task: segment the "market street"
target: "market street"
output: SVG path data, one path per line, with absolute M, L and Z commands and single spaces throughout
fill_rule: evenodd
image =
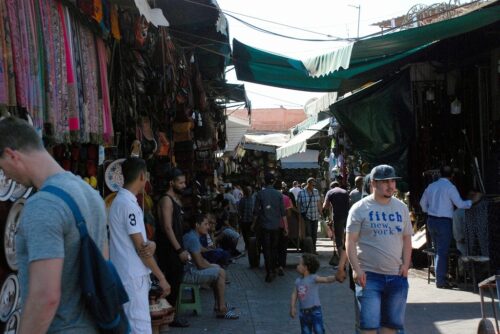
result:
M 214 333 L 261 334 L 286 333 L 291 334 L 300 333 L 299 319 L 291 319 L 288 314 L 290 296 L 294 281 L 298 275 L 295 271 L 295 266 L 301 253 L 289 253 L 285 277 L 279 277 L 272 283 L 264 283 L 264 269 L 249 269 L 246 257 L 241 258 L 234 264 L 230 265 L 227 271 L 231 282 L 227 287 L 228 302 L 240 309 L 241 315 L 240 320 L 223 320 L 215 318 L 211 311 L 213 300 L 212 292 L 208 290 L 202 290 L 201 295 L 204 313 L 200 316 L 185 314 L 192 325 L 186 329 L 172 328 L 161 333 L 182 334 Z M 410 287 L 406 315 L 406 334 L 421 333 L 429 334 L 438 333 L 470 334 L 476 332 L 481 315 L 480 310 L 479 295 L 472 292 L 470 283 L 467 291 L 437 289 L 433 283 L 428 286 L 426 272 L 422 270 L 411 270 L 409 279 Z M 321 286 L 320 292 L 326 332 L 334 334 L 352 334 L 354 321 L 353 296 L 347 279 L 343 284 L 334 283 Z M 330 275 L 335 272 L 328 264 L 331 248 L 326 246 L 326 239 L 318 240 L 322 246 L 318 248 L 321 261 L 320 275 Z M 489 304 L 487 310 L 492 314 Z

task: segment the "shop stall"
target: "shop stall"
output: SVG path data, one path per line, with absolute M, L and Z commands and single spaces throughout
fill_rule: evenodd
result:
M 166 173 L 175 166 L 186 172 L 188 187 L 183 202 L 188 217 L 198 209 L 200 195 L 207 192 L 207 184 L 212 184 L 216 167 L 215 151 L 224 150 L 226 143 L 226 118 L 225 103 L 238 97 L 246 99 L 243 86 L 239 86 L 237 95 L 225 90 L 224 70 L 230 53 L 227 25 L 220 25 L 225 19 L 215 1 L 206 2 L 211 15 L 195 22 L 189 8 L 180 6 L 168 11 L 150 7 L 147 1 L 99 1 L 20 0 L 0 2 L 0 117 L 20 117 L 31 123 L 43 139 L 45 146 L 64 169 L 79 176 L 100 192 L 108 208 L 122 183 L 121 162 L 129 156 L 141 157 L 147 161 L 150 179 L 143 194 L 137 196 L 148 223 L 154 226 L 154 204 L 156 197 L 164 191 Z M 16 275 L 15 250 L 15 232 L 25 201 L 35 191 L 6 178 L 0 170 L 0 229 L 3 233 L 0 255 L 0 322 L 14 334 L 19 320 L 19 288 Z M 210 38 L 220 42 L 221 47 L 215 50 L 199 48 L 199 42 L 185 36 L 194 32 L 199 38 Z M 163 2 L 172 7 L 174 2 Z

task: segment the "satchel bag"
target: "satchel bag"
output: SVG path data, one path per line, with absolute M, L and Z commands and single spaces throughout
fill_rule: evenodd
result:
M 307 217 L 307 212 L 310 206 L 312 199 L 312 197 L 313 195 L 314 197 L 314 192 L 312 196 L 311 196 L 310 196 L 308 204 L 305 209 L 305 211 L 304 209 L 303 211 L 301 207 L 301 215 L 304 221 L 305 220 L 310 220 Z M 304 191 L 306 191 L 305 189 Z
M 47 186 L 39 190 L 53 194 L 63 200 L 71 210 L 74 216 L 76 224 L 80 234 L 80 283 L 82 291 L 82 297 L 89 312 L 95 320 L 99 328 L 100 333 L 107 334 L 117 334 L 130 333 L 130 327 L 123 309 L 123 304 L 129 301 L 129 299 L 122 282 L 113 264 L 105 259 L 100 250 L 88 233 L 85 221 L 74 199 L 66 191 L 54 186 Z

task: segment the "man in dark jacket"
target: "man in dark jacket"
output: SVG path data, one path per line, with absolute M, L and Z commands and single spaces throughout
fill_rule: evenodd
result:
M 275 271 L 277 262 L 280 222 L 282 219 L 287 227 L 286 218 L 286 214 L 284 206 L 282 194 L 277 190 L 273 186 L 275 179 L 274 175 L 269 173 L 265 177 L 266 187 L 258 192 L 255 199 L 254 212 L 254 218 L 253 229 L 257 231 L 263 247 L 266 271 L 265 282 L 272 282 L 276 275 Z

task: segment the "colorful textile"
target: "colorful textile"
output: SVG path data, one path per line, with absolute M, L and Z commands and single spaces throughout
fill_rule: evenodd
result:
M 58 143 L 81 142 L 90 142 L 94 143 L 111 142 L 113 131 L 107 73 L 107 55 L 105 43 L 95 35 L 70 13 L 69 9 L 58 0 L 6 0 L 0 2 L 0 105 L 25 108 L 33 120 L 35 127 L 53 142 Z M 96 20 L 100 18 L 104 30 L 111 28 L 111 7 L 108 0 L 92 0 L 92 8 L 101 8 L 91 14 Z M 78 1 L 79 6 L 86 1 Z

